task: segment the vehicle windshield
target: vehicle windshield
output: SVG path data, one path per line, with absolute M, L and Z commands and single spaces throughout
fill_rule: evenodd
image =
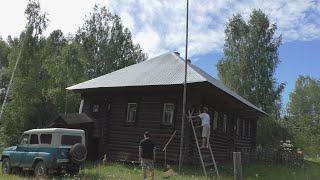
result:
M 77 143 L 82 143 L 82 137 L 78 135 L 62 135 L 61 140 L 61 145 L 73 145 Z
M 29 134 L 23 134 L 20 139 L 19 144 L 22 145 L 28 144 Z

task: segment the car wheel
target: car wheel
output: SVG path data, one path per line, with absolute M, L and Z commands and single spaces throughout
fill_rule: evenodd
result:
M 9 158 L 4 158 L 2 161 L 2 170 L 3 174 L 10 174 L 11 172 L 11 163 Z
M 39 161 L 36 165 L 34 169 L 34 173 L 36 177 L 46 177 L 47 175 L 47 169 L 43 161 Z

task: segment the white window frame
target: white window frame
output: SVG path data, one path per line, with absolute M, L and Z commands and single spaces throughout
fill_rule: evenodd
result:
M 175 108 L 174 103 L 164 103 L 163 110 L 162 124 L 167 125 L 172 125 L 173 121 L 174 113 Z M 169 122 L 165 121 L 167 111 L 169 113 L 170 113 L 171 116 Z M 169 110 L 165 108 L 168 106 L 174 106 L 172 107 L 174 108 Z
M 100 106 L 98 104 L 94 104 L 92 110 L 92 112 L 96 113 L 100 112 L 99 111 Z
M 128 103 L 127 110 L 127 117 L 126 122 L 128 123 L 132 123 L 136 122 L 137 110 L 138 104 L 136 103 Z M 130 115 L 131 111 L 130 110 L 132 109 L 131 106 L 135 106 L 134 113 L 135 111 L 133 118 L 133 120 L 130 119 Z
M 84 101 L 84 99 L 81 99 L 80 105 L 79 108 L 79 113 L 80 115 L 83 111 Z

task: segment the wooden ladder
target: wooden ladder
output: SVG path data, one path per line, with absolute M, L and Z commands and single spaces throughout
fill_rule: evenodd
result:
M 217 168 L 216 161 L 215 161 L 213 153 L 209 139 L 209 138 L 207 139 L 208 145 L 208 149 L 210 154 L 209 159 L 213 162 L 205 163 L 204 158 L 208 158 L 207 156 L 203 156 L 204 151 L 207 151 L 207 149 L 200 149 L 199 144 L 198 138 L 196 133 L 194 125 L 191 117 L 193 113 L 192 111 L 192 114 L 189 110 L 189 118 L 192 128 L 193 132 L 197 147 L 200 159 L 200 160 L 202 167 L 204 175 L 207 176 L 207 167 L 211 167 L 213 164 L 215 169 L 217 177 L 219 177 L 219 173 Z

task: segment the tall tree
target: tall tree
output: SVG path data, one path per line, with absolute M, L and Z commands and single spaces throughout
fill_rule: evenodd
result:
M 66 39 L 63 34 L 60 30 L 54 30 L 46 40 L 43 50 L 44 62 L 42 68 L 47 72 L 46 85 L 44 90 L 44 94 L 46 101 L 50 102 L 54 105 L 57 112 L 74 112 L 78 105 L 79 98 L 77 94 L 71 93 L 67 93 L 65 88 L 74 84 L 88 79 L 84 71 L 86 70 L 84 56 L 81 50 L 81 46 L 72 39 Z
M 11 42 L 13 44 L 11 52 L 9 56 L 9 68 L 11 72 L 20 54 L 21 59 L 16 72 L 13 87 L 10 96 L 10 100 L 6 109 L 3 123 L 5 134 L 10 134 L 10 136 L 6 136 L 6 142 L 11 144 L 11 143 L 15 142 L 18 136 L 21 132 L 23 130 L 40 126 L 49 114 L 51 107 L 48 106 L 45 101 L 42 94 L 43 79 L 46 72 L 41 68 L 43 59 L 42 59 L 40 51 L 43 45 L 42 32 L 46 29 L 48 20 L 45 13 L 41 12 L 40 6 L 39 2 L 33 1 L 29 1 L 25 13 L 27 20 L 25 31 L 21 33 L 20 38 Z
M 90 16 L 85 19 L 85 23 L 79 30 L 76 36 L 77 41 L 81 44 L 83 52 L 85 53 L 86 60 L 88 69 L 87 70 L 89 78 L 93 78 L 116 70 L 136 63 L 142 61 L 146 59 L 146 55 L 142 51 L 139 45 L 135 45 L 132 41 L 132 37 L 130 31 L 126 28 L 124 28 L 119 17 L 111 13 L 104 7 L 100 7 L 95 4 L 93 11 Z
M 225 36 L 224 57 L 217 63 L 218 74 L 219 78 L 228 86 L 257 106 L 262 108 L 265 111 L 279 116 L 280 111 L 280 96 L 285 84 L 278 85 L 274 76 L 275 71 L 279 63 L 278 52 L 278 48 L 281 42 L 281 37 L 276 37 L 275 32 L 278 27 L 274 24 L 270 24 L 268 17 L 260 10 L 254 10 L 252 13 L 248 22 L 244 21 L 241 15 L 238 14 L 232 17 L 226 27 Z
M 2 40 L 1 36 L 0 39 L 0 103 L 1 105 L 4 99 L 5 93 L 9 80 L 7 75 L 8 61 L 8 57 L 10 53 L 11 49 L 9 45 L 6 41 Z
M 320 148 L 320 79 L 315 79 L 308 76 L 299 76 L 296 82 L 294 91 L 290 95 L 290 99 L 287 110 L 289 119 L 288 122 L 295 131 L 296 140 L 297 144 L 305 149 L 308 153 L 313 155 L 317 153 L 319 156 Z

